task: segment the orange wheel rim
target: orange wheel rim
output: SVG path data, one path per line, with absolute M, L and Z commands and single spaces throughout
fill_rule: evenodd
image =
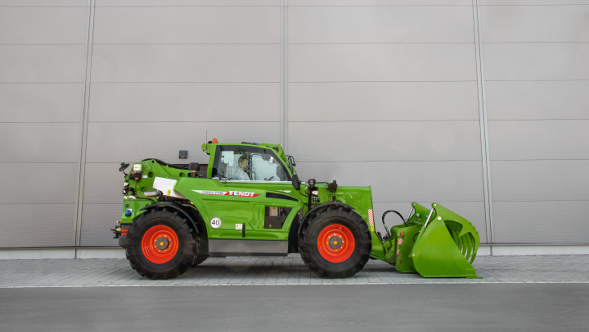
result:
M 355 242 L 353 234 L 347 227 L 337 224 L 330 225 L 323 229 L 319 235 L 317 244 L 319 252 L 323 258 L 330 262 L 336 263 L 343 262 L 351 256 L 355 247 Z
M 177 253 L 179 246 L 178 238 L 175 232 L 169 227 L 162 225 L 156 225 L 147 230 L 142 239 L 142 251 L 145 257 L 151 262 L 158 264 L 162 264 L 170 261 Z

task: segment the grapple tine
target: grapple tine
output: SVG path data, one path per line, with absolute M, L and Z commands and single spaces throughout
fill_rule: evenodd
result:
M 460 244 L 460 250 L 461 250 L 463 257 L 466 253 L 467 246 L 465 241 L 464 236 L 460 236 L 459 238 Z
M 454 226 L 448 226 L 451 234 L 452 238 L 457 245 L 458 245 L 458 233 Z
M 478 251 L 479 245 L 476 241 L 476 240 L 473 234 L 471 233 L 469 233 L 472 239 L 474 244 L 473 253 L 471 258 L 470 263 L 473 263 L 476 257 Z
M 470 233 L 469 233 L 464 236 L 464 237 L 468 247 L 467 252 L 465 256 L 465 258 L 468 260 L 470 257 L 472 252 L 473 246 L 473 242 L 472 244 Z

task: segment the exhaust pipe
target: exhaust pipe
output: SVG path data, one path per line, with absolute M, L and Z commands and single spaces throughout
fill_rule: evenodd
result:
M 159 190 L 155 191 L 145 192 L 143 193 L 145 197 L 158 197 L 158 198 L 162 196 L 164 194 Z

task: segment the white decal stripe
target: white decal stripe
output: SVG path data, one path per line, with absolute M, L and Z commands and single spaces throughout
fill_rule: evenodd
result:
M 201 194 L 210 195 L 224 195 L 228 192 L 219 191 L 215 191 L 199 190 L 198 190 L 193 190 L 193 191 Z

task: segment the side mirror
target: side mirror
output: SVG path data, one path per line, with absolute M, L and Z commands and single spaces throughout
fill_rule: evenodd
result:
M 294 189 L 298 191 L 300 188 L 301 183 L 299 179 L 297 174 L 294 174 L 292 177 L 292 184 L 294 188 Z

